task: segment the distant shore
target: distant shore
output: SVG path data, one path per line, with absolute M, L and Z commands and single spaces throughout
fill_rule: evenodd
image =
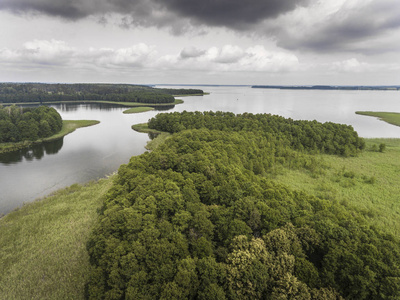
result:
M 275 89 L 298 90 L 375 90 L 396 91 L 400 90 L 400 85 L 384 86 L 351 86 L 329 85 L 305 85 L 295 86 L 273 85 L 255 85 L 251 87 L 253 88 L 270 89 Z

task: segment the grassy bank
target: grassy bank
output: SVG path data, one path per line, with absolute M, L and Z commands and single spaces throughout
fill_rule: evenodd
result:
M 380 119 L 378 120 L 381 120 L 393 125 L 400 126 L 400 113 L 390 112 L 380 112 L 362 111 L 357 111 L 356 114 L 362 115 L 376 117 Z
M 131 126 L 132 129 L 138 132 L 145 133 L 151 133 L 158 134 L 163 132 L 152 129 L 149 128 L 147 123 L 142 123 L 138 124 L 135 124 Z
M 79 128 L 95 125 L 100 123 L 99 121 L 91 120 L 64 120 L 62 129 L 56 134 L 47 138 L 41 139 L 34 141 L 26 141 L 15 143 L 0 143 L 0 153 L 2 153 L 14 151 L 28 147 L 31 145 L 44 142 L 45 141 L 50 141 L 58 139 L 74 131 Z
M 101 205 L 103 197 L 112 184 L 112 177 L 83 185 L 75 185 L 57 192 L 45 199 L 28 204 L 17 210 L 12 212 L 0 219 L 0 299 L 84 299 L 84 286 L 87 280 L 89 265 L 86 243 L 88 236 L 97 217 L 97 210 Z
M 313 172 L 302 170 L 283 170 L 276 180 L 296 189 L 305 191 L 312 194 L 355 207 L 370 219 L 372 223 L 395 235 L 400 236 L 400 204 L 399 200 L 400 190 L 400 139 L 366 139 L 366 149 L 357 157 L 344 158 L 330 155 L 318 155 L 317 158 L 324 167 L 318 169 Z M 385 144 L 386 148 L 384 152 L 375 151 L 380 144 Z
M 155 109 L 151 107 L 147 107 L 143 106 L 144 107 L 133 107 L 127 110 L 123 111 L 124 114 L 131 114 L 145 112 L 150 111 Z
M 150 141 L 149 141 L 145 147 L 145 148 L 149 150 L 153 150 L 163 143 L 167 138 L 171 136 L 171 134 L 166 132 L 163 132 L 152 129 L 149 128 L 147 123 L 140 123 L 142 124 L 138 124 L 132 125 L 132 129 L 139 132 L 143 133 L 147 133 L 154 134 L 156 137 Z

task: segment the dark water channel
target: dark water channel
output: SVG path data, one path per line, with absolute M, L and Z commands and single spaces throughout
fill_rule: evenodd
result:
M 34 146 L 30 148 L 0 156 L 0 214 L 4 214 L 25 203 L 44 196 L 60 188 L 76 183 L 81 183 L 100 178 L 116 171 L 120 165 L 128 162 L 130 157 L 144 152 L 149 136 L 132 130 L 130 125 L 145 122 L 161 111 L 154 111 L 127 115 L 122 113 L 126 108 L 116 106 L 81 103 L 82 104 L 54 105 L 65 120 L 100 120 L 100 124 L 85 128 L 81 128 L 59 140 Z M 317 120 L 322 122 L 329 121 L 352 125 L 362 137 L 400 137 L 400 127 L 393 126 L 373 118 L 357 115 L 353 112 L 360 110 L 385 111 L 400 112 L 400 92 L 390 91 L 313 91 L 252 89 L 248 87 L 200 87 L 211 95 L 182 98 L 186 103 L 175 106 L 160 107 L 159 110 L 168 111 L 210 111 L 230 111 L 236 113 L 266 113 L 277 114 L 295 119 Z

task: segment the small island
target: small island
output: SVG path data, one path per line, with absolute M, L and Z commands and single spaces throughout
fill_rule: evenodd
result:
M 82 120 L 76 121 L 63 121 L 58 112 L 53 108 L 45 106 L 41 106 L 36 108 L 24 108 L 13 105 L 4 108 L 0 105 L 0 153 L 4 153 L 14 151 L 28 147 L 33 144 L 54 140 L 58 139 L 72 132 L 77 128 L 91 126 L 99 123 L 99 121 Z
M 138 113 L 150 111 L 155 109 L 153 107 L 141 106 L 143 107 L 137 106 L 139 107 L 133 107 L 122 112 L 125 114 L 133 114 Z

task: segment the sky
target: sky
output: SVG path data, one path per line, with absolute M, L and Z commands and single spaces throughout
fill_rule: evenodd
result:
M 163 84 L 192 84 L 297 85 L 308 84 L 357 85 L 400 85 L 400 0 L 185 0 L 0 0 L 0 82 L 33 82 Z

